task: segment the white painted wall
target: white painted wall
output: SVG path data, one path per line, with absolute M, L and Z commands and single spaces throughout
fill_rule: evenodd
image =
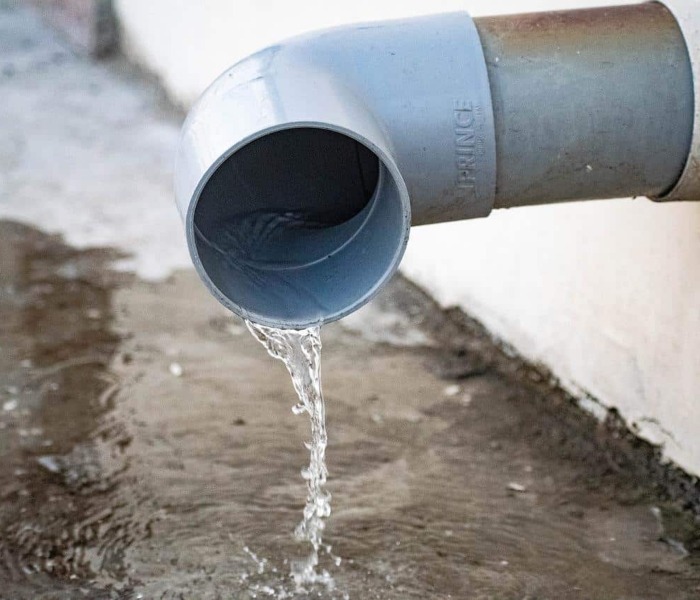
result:
M 629 424 L 639 428 L 640 435 L 663 446 L 667 456 L 689 471 L 700 474 L 700 204 L 660 205 L 641 199 L 527 208 L 495 213 L 488 219 L 414 229 L 403 268 L 405 273 L 432 292 L 441 303 L 460 305 L 530 359 L 544 363 L 571 389 L 589 393 L 607 406 L 616 407 Z M 468 8 L 474 15 L 564 8 L 605 3 L 573 0 L 476 0 L 466 3 L 460 0 L 311 0 L 296 3 L 279 0 L 115 0 L 127 53 L 159 75 L 176 100 L 188 106 L 218 73 L 246 54 L 295 33 L 341 23 Z

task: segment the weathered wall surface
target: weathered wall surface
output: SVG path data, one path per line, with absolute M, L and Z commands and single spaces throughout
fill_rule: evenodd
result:
M 483 321 L 492 331 L 530 359 L 544 363 L 571 388 L 593 396 L 605 406 L 616 408 L 643 437 L 664 446 L 666 455 L 691 472 L 700 473 L 700 204 L 657 205 L 643 199 L 512 210 L 494 214 L 490 219 L 414 229 L 403 270 L 445 304 L 457 304 Z M 277 40 L 305 30 L 346 22 L 465 8 L 459 0 L 418 1 L 342 0 L 334 2 L 319 0 L 291 3 L 280 0 L 204 0 L 197 2 L 178 0 L 116 0 L 115 7 L 121 23 L 125 51 L 159 76 L 175 98 L 186 107 L 219 72 L 243 56 Z M 541 0 L 490 2 L 480 0 L 468 3 L 473 15 L 583 6 L 574 0 Z

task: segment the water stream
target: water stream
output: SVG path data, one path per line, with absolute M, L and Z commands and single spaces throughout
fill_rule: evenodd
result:
M 291 575 L 298 587 L 320 583 L 332 589 L 333 579 L 326 569 L 318 573 L 319 552 L 323 547 L 323 533 L 325 522 L 331 512 L 331 494 L 325 489 L 328 473 L 325 460 L 327 437 L 325 418 L 325 407 L 321 384 L 320 371 L 321 351 L 320 326 L 299 330 L 289 330 L 267 327 L 247 321 L 247 326 L 256 339 L 260 341 L 271 356 L 282 361 L 289 371 L 299 401 L 291 409 L 297 416 L 307 412 L 310 418 L 311 441 L 304 443 L 310 453 L 310 464 L 300 472 L 307 483 L 307 496 L 302 520 L 295 530 L 295 537 L 300 541 L 311 544 L 311 552 L 305 559 L 293 562 Z M 336 565 L 340 565 L 340 557 L 333 557 Z M 324 548 L 330 554 L 330 545 Z

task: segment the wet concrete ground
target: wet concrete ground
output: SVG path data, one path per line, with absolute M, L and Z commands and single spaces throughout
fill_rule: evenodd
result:
M 182 272 L 157 285 L 109 272 L 110 251 L 77 251 L 27 226 L 5 222 L 0 225 L 2 294 L 0 298 L 1 359 L 0 598 L 265 598 L 293 593 L 287 560 L 305 555 L 291 535 L 303 505 L 304 489 L 299 470 L 306 460 L 307 421 L 291 414 L 292 392 L 284 366 L 272 361 L 238 321 L 208 297 L 192 272 Z M 313 590 L 309 597 L 393 598 L 624 599 L 698 598 L 700 591 L 700 560 L 691 516 L 660 496 L 652 481 L 641 481 L 616 467 L 602 445 L 586 444 L 597 429 L 581 414 L 577 432 L 567 422 L 572 407 L 549 405 L 537 382 L 527 383 L 516 358 L 508 359 L 482 335 L 472 333 L 438 311 L 421 293 L 399 278 L 362 316 L 324 329 L 324 380 L 328 406 L 330 489 L 335 500 L 326 538 L 343 562 L 336 568 L 328 556 L 322 561 L 336 579 L 337 591 Z M 442 342 L 446 335 L 462 349 Z
M 123 73 L 119 63 L 96 66 L 73 56 L 28 17 L 0 1 L 2 40 L 2 128 L 12 133 L 0 141 L 0 291 L 0 599 L 228 599 L 304 597 L 371 599 L 694 599 L 700 597 L 700 537 L 692 509 L 700 500 L 695 482 L 660 464 L 654 451 L 628 437 L 612 421 L 601 425 L 582 412 L 541 372 L 495 346 L 479 326 L 459 312 L 441 312 L 418 290 L 399 278 L 364 313 L 323 329 L 323 370 L 328 414 L 330 487 L 334 504 L 325 539 L 343 561 L 337 568 L 327 555 L 322 560 L 337 585 L 297 595 L 288 577 L 290 560 L 306 554 L 291 538 L 306 494 L 299 470 L 306 462 L 307 421 L 292 414 L 292 389 L 283 365 L 270 359 L 240 323 L 208 296 L 189 268 L 158 282 L 141 278 L 179 264 L 168 219 L 172 210 L 160 184 L 169 178 L 164 160 L 175 128 L 171 116 L 160 116 L 156 92 Z M 140 194 L 123 200 L 128 209 L 118 213 L 114 193 L 126 194 L 135 180 Z M 75 160 L 56 151 L 57 147 L 85 150 Z M 53 113 L 44 116 L 36 108 L 50 106 Z M 122 162 L 131 149 L 139 159 Z M 148 202 L 150 213 L 135 210 Z M 92 88 L 109 93 L 82 94 Z

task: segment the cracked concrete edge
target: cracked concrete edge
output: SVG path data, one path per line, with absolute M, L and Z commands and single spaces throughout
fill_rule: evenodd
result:
M 35 9 L 48 24 L 62 34 L 76 51 L 96 58 L 105 56 L 110 54 L 118 48 L 118 25 L 113 6 L 113 0 L 29 0 L 29 4 Z

